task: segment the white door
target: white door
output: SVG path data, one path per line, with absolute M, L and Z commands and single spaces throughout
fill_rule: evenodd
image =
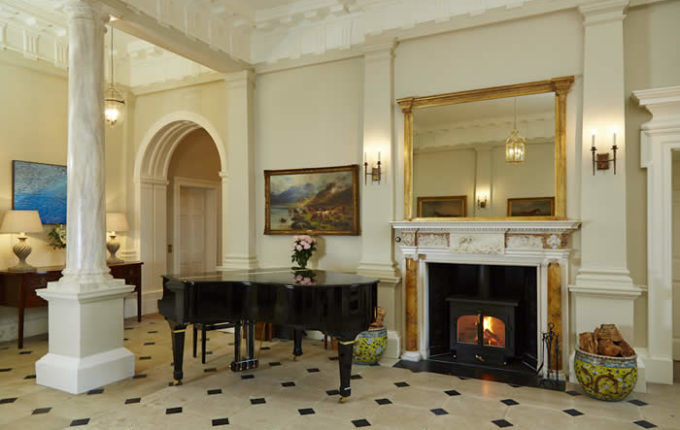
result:
M 206 212 L 207 190 L 203 188 L 189 187 L 180 187 L 179 219 L 180 241 L 181 246 L 179 250 L 180 262 L 179 267 L 181 273 L 199 273 L 205 271 L 207 258 L 206 251 L 206 245 L 207 241 L 206 234 L 206 220 L 207 214 Z

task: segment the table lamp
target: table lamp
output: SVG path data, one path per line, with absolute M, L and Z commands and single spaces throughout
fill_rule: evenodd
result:
M 7 270 L 13 272 L 35 272 L 36 268 L 27 263 L 26 259 L 32 250 L 31 246 L 26 241 L 27 238 L 26 233 L 33 233 L 42 232 L 43 228 L 38 211 L 32 210 L 10 210 L 5 213 L 0 229 L 0 233 L 18 233 L 19 242 L 14 245 L 13 251 L 20 261 L 17 265 L 8 268 Z
M 106 213 L 106 227 L 110 239 L 107 242 L 106 246 L 111 255 L 107 260 L 107 264 L 115 264 L 125 262 L 121 259 L 115 256 L 121 244 L 116 240 L 116 232 L 126 232 L 129 228 L 125 213 Z

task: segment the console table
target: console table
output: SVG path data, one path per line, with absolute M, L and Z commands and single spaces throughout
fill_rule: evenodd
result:
M 47 302 L 38 296 L 34 290 L 45 288 L 48 282 L 57 281 L 62 275 L 63 266 L 51 266 L 49 267 L 38 267 L 36 272 L 21 273 L 17 272 L 0 271 L 0 305 L 18 308 L 18 348 L 23 348 L 24 316 L 25 308 L 43 307 L 47 306 Z M 113 277 L 117 279 L 124 279 L 126 284 L 135 286 L 135 291 L 137 295 L 137 319 L 141 322 L 141 270 L 142 262 L 125 262 L 109 265 Z

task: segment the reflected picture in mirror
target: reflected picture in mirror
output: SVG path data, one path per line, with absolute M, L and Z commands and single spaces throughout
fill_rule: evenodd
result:
M 554 197 L 546 197 L 544 198 L 518 198 L 508 199 L 507 204 L 507 217 L 520 216 L 524 217 L 529 216 L 554 216 Z
M 418 197 L 418 205 L 417 216 L 425 218 L 434 217 L 467 217 L 467 196 L 463 195 L 464 196 L 447 196 L 425 197 Z

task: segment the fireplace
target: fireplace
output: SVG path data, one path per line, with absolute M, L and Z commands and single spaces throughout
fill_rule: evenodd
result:
M 537 312 L 536 289 L 537 276 L 535 267 L 520 266 L 459 264 L 428 263 L 429 330 L 430 359 L 486 369 L 506 370 L 510 372 L 535 372 L 537 361 Z

